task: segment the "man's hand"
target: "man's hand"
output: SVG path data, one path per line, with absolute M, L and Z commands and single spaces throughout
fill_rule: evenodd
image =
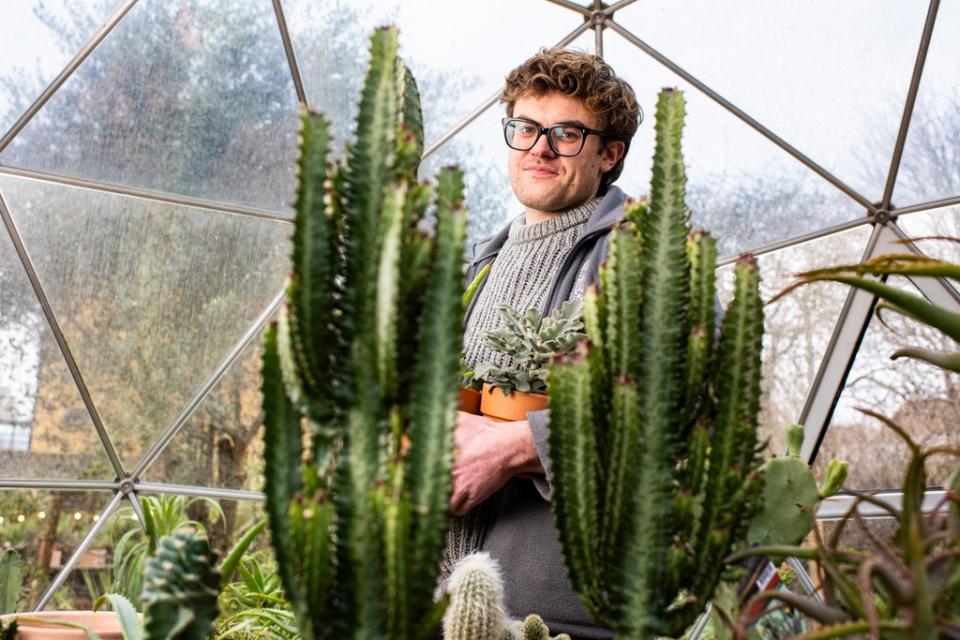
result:
M 485 417 L 459 411 L 454 438 L 455 454 L 453 466 L 453 488 L 449 505 L 454 515 L 463 515 L 488 498 L 514 476 L 526 473 L 544 473 L 528 422 L 495 422 Z

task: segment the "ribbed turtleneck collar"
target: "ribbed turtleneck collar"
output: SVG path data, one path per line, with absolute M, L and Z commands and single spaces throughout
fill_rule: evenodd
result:
M 590 217 L 600 202 L 601 198 L 594 198 L 579 206 L 553 215 L 546 220 L 530 225 L 525 224 L 525 215 L 519 216 L 511 225 L 509 231 L 509 241 L 513 243 L 522 243 L 540 240 L 554 234 L 585 223 Z

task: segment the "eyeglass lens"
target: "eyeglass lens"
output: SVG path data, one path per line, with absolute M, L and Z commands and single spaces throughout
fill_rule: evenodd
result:
M 579 154 L 583 146 L 585 136 L 582 130 L 568 125 L 554 125 L 545 129 L 533 123 L 513 118 L 505 123 L 504 132 L 508 146 L 517 150 L 525 151 L 533 148 L 542 133 L 546 132 L 550 148 L 559 155 L 572 156 Z

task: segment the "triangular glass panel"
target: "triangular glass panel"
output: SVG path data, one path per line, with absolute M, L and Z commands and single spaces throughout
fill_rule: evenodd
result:
M 0 22 L 0 136 L 4 135 L 9 129 L 81 49 L 88 40 L 123 2 L 119 0 L 98 0 L 80 4 L 67 0 L 7 2 L 3 8 L 4 20 Z
M 727 255 L 762 246 L 864 216 L 866 211 L 854 201 L 747 125 L 638 49 L 609 30 L 605 32 L 604 58 L 633 86 L 645 115 L 631 146 L 619 184 L 629 195 L 638 196 L 649 192 L 655 133 L 655 114 L 657 95 L 662 87 L 676 87 L 683 90 L 687 102 L 683 146 L 687 175 L 688 205 L 692 208 L 694 224 L 708 228 L 718 237 L 720 254 Z
M 204 400 L 180 431 L 141 477 L 144 481 L 243 490 L 263 491 L 263 426 L 261 380 L 261 355 L 263 340 L 261 332 L 246 348 Z
M 0 156 L 3 164 L 99 181 L 287 212 L 292 196 L 297 120 L 296 97 L 273 10 L 268 2 L 229 3 L 222 0 L 187 0 L 175 3 L 143 0 L 135 6 Z
M 181 206 L 0 174 L 0 186 L 51 303 L 109 433 L 128 468 L 152 444 L 281 289 L 287 266 L 290 226 L 286 223 Z
M 693 4 L 655 0 L 635 3 L 614 15 L 616 21 L 873 202 L 881 196 L 926 15 L 926 3 L 895 3 L 878 12 L 868 0 L 849 1 L 839 6 L 829 0 L 784 5 L 756 0 L 732 4 L 700 1 Z M 721 161 L 726 131 L 711 127 L 708 153 Z M 752 168 L 763 168 L 770 151 L 740 149 L 751 156 Z M 741 159 L 733 156 L 731 165 L 737 169 Z
M 112 479 L 114 475 L 89 415 L 15 250 L 6 229 L 0 229 L 0 478 L 18 479 Z
M 521 0 L 510 4 L 508 17 L 484 3 L 413 3 L 390 0 L 363 7 L 341 3 L 320 3 L 309 0 L 283 0 L 282 4 L 310 107 L 326 114 L 333 123 L 337 139 L 342 144 L 352 127 L 368 58 L 369 36 L 376 27 L 389 23 L 396 24 L 400 31 L 400 52 L 416 77 L 422 97 L 427 145 L 502 86 L 505 74 L 540 47 L 553 45 L 583 22 L 578 14 L 538 0 Z M 496 33 L 495 47 L 489 37 Z
M 50 491 L 27 490 L 5 490 L 0 493 L 0 540 L 18 553 L 22 562 L 22 579 L 17 611 L 31 611 L 44 593 L 47 587 L 68 560 L 84 536 L 99 519 L 111 496 L 108 492 Z M 48 605 L 47 609 L 92 609 L 92 601 L 84 585 L 83 575 L 75 573 L 76 580 L 71 580 L 60 589 Z M 100 535 L 81 557 L 78 569 L 99 582 L 110 572 L 110 554 Z
M 523 207 L 516 199 L 510 187 L 507 172 L 508 149 L 503 141 L 501 122 L 504 112 L 502 106 L 492 106 L 427 158 L 422 164 L 419 171 L 421 179 L 431 179 L 443 166 L 456 165 L 464 170 L 464 195 L 467 207 L 468 225 L 468 256 L 474 242 L 497 231 L 510 220 L 523 213 Z
M 960 4 L 954 2 L 938 3 L 939 8 L 908 133 L 893 195 L 893 204 L 900 208 L 916 204 L 960 195 L 960 160 L 956 154 L 960 144 L 960 58 L 957 54 L 956 44 L 960 38 Z
M 815 283 L 795 290 L 764 309 L 763 377 L 760 421 L 760 439 L 768 441 L 767 456 L 780 456 L 786 451 L 785 428 L 798 420 L 807 395 L 822 360 L 847 293 L 847 287 L 832 283 Z M 795 281 L 797 273 L 835 262 L 858 262 L 865 251 L 871 228 L 865 225 L 845 232 L 835 234 L 759 256 L 762 299 L 768 300 Z M 733 263 L 718 269 L 718 295 L 724 307 L 728 306 L 733 294 Z
M 898 490 L 901 485 L 903 472 L 909 462 L 909 448 L 893 430 L 857 410 L 863 407 L 885 416 L 902 427 L 918 445 L 925 449 L 943 445 L 956 447 L 959 443 L 956 425 L 960 423 L 960 375 L 950 373 L 919 360 L 899 358 L 891 362 L 891 355 L 900 348 L 911 346 L 942 351 L 956 350 L 956 344 L 937 330 L 883 308 L 881 314 L 872 318 L 847 379 L 814 465 L 819 478 L 832 458 L 850 461 L 850 472 L 844 487 L 849 490 Z M 942 486 L 950 472 L 956 468 L 956 460 L 946 456 L 933 456 L 927 462 L 928 486 Z M 915 287 L 904 277 L 889 278 L 888 283 L 910 293 L 920 295 Z

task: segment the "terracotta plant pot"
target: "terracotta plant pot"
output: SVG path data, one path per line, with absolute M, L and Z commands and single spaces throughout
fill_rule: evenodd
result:
M 119 617 L 112 611 L 46 611 L 37 613 L 10 614 L 0 617 L 6 625 L 19 617 L 16 640 L 86 640 L 87 636 L 84 630 L 59 626 L 36 621 L 40 619 L 82 624 L 95 633 L 103 640 L 123 640 Z
M 513 391 L 505 396 L 501 390 L 484 383 L 480 411 L 482 415 L 497 421 L 508 422 L 526 420 L 528 412 L 542 410 L 548 407 L 549 400 L 546 394 Z
M 461 388 L 459 391 L 459 410 L 465 412 L 480 415 L 481 393 L 482 392 L 468 388 Z

